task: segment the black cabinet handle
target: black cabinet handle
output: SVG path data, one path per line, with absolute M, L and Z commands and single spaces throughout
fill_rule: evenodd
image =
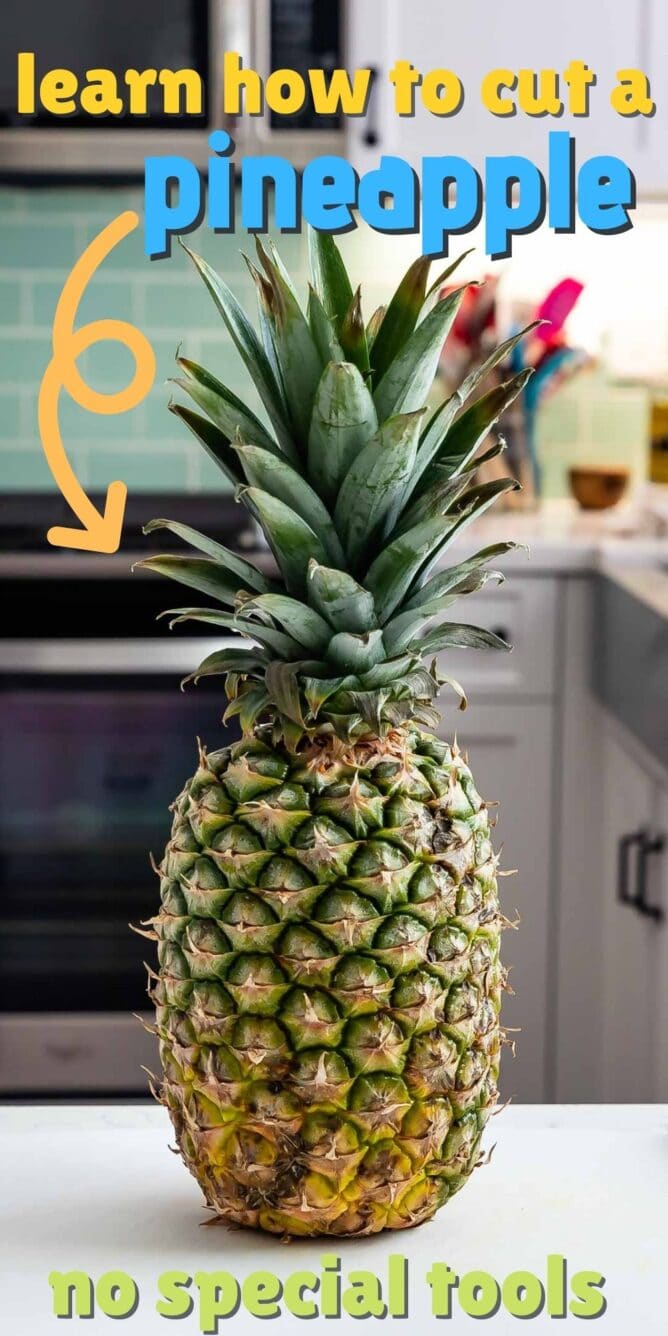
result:
M 635 847 L 640 847 L 645 837 L 644 829 L 624 835 L 620 838 L 618 848 L 618 868 L 617 899 L 621 903 L 633 906 L 636 898 L 629 888 L 629 881 L 631 850 Z
M 371 76 L 366 117 L 366 125 L 363 137 L 363 143 L 368 147 L 376 147 L 380 141 L 378 114 L 378 96 L 377 85 L 380 73 L 379 69 L 374 66 L 369 66 Z
M 637 874 L 635 904 L 637 911 L 657 922 L 662 922 L 665 916 L 662 907 L 648 903 L 647 898 L 647 862 L 649 858 L 663 852 L 666 842 L 664 836 L 651 837 L 645 834 L 639 849 L 637 868 Z
M 656 922 L 662 922 L 665 916 L 663 908 L 649 903 L 647 899 L 647 866 L 649 857 L 662 853 L 667 843 L 663 836 L 652 837 L 645 828 L 622 836 L 618 848 L 618 870 L 617 897 L 619 902 L 630 906 L 643 916 L 651 918 Z M 633 890 L 630 886 L 630 874 L 631 852 L 634 848 L 637 852 Z

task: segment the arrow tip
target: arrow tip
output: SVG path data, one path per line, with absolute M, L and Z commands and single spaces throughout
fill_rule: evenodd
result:
M 107 554 L 115 553 L 120 545 L 127 495 L 127 485 L 120 481 L 114 481 L 108 486 L 104 514 L 93 508 L 84 527 L 79 529 L 55 526 L 47 531 L 47 540 L 53 546 Z

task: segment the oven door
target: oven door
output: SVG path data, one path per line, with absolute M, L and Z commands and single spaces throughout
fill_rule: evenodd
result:
M 170 805 L 197 764 L 196 738 L 214 750 L 239 735 L 220 721 L 226 704 L 221 677 L 179 692 L 179 680 L 222 641 L 190 641 L 4 642 L 0 680 L 0 892 L 3 908 L 0 941 L 0 1013 L 104 1013 L 137 1011 L 146 1006 L 144 960 L 155 961 L 153 945 L 127 928 L 156 913 L 159 884 L 149 859 L 159 860 L 170 830 Z

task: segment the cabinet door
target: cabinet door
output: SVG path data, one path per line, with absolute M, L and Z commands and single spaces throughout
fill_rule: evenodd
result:
M 603 958 L 602 1095 L 603 1102 L 647 1102 L 653 1100 L 657 1061 L 653 1051 L 660 940 L 665 936 L 663 926 L 620 899 L 620 887 L 632 895 L 636 892 L 641 836 L 653 830 L 655 786 L 648 772 L 637 762 L 612 727 L 606 729 L 603 746 L 602 782 L 604 787 L 602 846 L 602 889 L 600 950 Z M 648 888 L 648 901 L 655 892 Z
M 514 153 L 528 156 L 545 169 L 549 130 L 566 130 L 576 137 L 579 160 L 596 153 L 612 153 L 632 162 L 638 139 L 638 119 L 618 117 L 609 104 L 618 69 L 636 65 L 639 61 L 642 0 L 610 4 L 610 0 L 565 0 L 548 11 L 534 0 L 510 0 L 505 6 L 489 0 L 468 0 L 464 5 L 435 0 L 386 0 L 382 6 L 349 4 L 349 65 L 376 66 L 378 77 L 366 117 L 350 121 L 350 154 L 361 171 L 376 164 L 380 153 L 404 155 L 416 168 L 424 155 L 462 154 L 482 169 L 485 156 Z M 598 80 L 590 90 L 590 116 L 513 114 L 499 117 L 482 105 L 481 84 L 486 73 L 498 69 L 563 72 L 573 60 L 584 60 Z M 464 86 L 464 102 L 455 115 L 441 116 L 426 110 L 416 88 L 415 115 L 398 117 L 393 110 L 394 91 L 388 81 L 388 72 L 397 59 L 410 60 L 423 74 L 437 68 L 456 72 Z M 568 91 L 562 80 L 561 95 L 566 99 Z M 652 0 L 659 7 L 665 0 Z
M 665 0 L 644 0 L 641 10 L 638 64 L 650 77 L 652 96 L 658 110 L 652 118 L 639 117 L 637 121 L 636 140 L 630 159 L 636 173 L 639 194 L 668 195 L 668 156 L 666 152 L 666 132 L 665 113 L 668 100 L 668 7 Z
M 457 740 L 468 756 L 479 792 L 487 800 L 499 803 L 494 843 L 502 852 L 500 870 L 518 869 L 517 875 L 500 880 L 501 905 L 508 919 L 521 918 L 519 932 L 505 931 L 502 938 L 503 957 L 516 995 L 504 997 L 503 1020 L 508 1027 L 522 1027 L 516 1038 L 516 1058 L 505 1049 L 501 1083 L 502 1095 L 527 1103 L 546 1099 L 547 1044 L 547 1010 L 550 962 L 548 953 L 549 917 L 552 877 L 550 841 L 552 785 L 552 708 L 549 704 L 472 706 L 457 722 Z M 444 720 L 442 736 L 451 736 Z
M 654 1098 L 661 1103 L 668 1103 L 668 783 L 659 789 L 656 802 L 654 827 L 655 851 L 653 866 L 649 881 L 651 900 L 663 913 L 657 934 L 658 962 L 656 1003 L 653 1012 L 654 1032 L 652 1036 L 652 1047 L 655 1066 Z

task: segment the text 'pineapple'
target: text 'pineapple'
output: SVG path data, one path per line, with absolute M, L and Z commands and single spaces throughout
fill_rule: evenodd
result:
M 577 217 L 592 232 L 611 235 L 630 229 L 637 195 L 633 172 L 621 158 L 606 154 L 588 158 L 576 169 L 576 144 L 568 132 L 554 131 L 548 137 L 548 163 L 545 175 L 532 160 L 517 154 L 486 158 L 482 175 L 467 159 L 450 153 L 422 158 L 420 177 L 401 156 L 382 155 L 378 167 L 359 175 L 345 158 L 328 154 L 313 158 L 300 174 L 286 158 L 275 155 L 243 157 L 238 167 L 240 187 L 237 193 L 237 168 L 231 159 L 235 143 L 225 131 L 214 131 L 208 140 L 212 153 L 205 176 L 190 159 L 172 154 L 148 157 L 145 162 L 145 253 L 153 259 L 169 256 L 172 236 L 189 232 L 206 220 L 210 230 L 229 233 L 237 228 L 236 213 L 239 199 L 242 229 L 261 235 L 269 229 L 269 199 L 273 197 L 274 227 L 281 232 L 294 232 L 309 224 L 318 231 L 335 234 L 353 230 L 361 220 L 380 233 L 421 233 L 423 255 L 448 256 L 451 237 L 471 232 L 484 217 L 485 251 L 494 260 L 512 255 L 513 237 L 534 231 L 545 222 L 555 232 L 574 232 Z

